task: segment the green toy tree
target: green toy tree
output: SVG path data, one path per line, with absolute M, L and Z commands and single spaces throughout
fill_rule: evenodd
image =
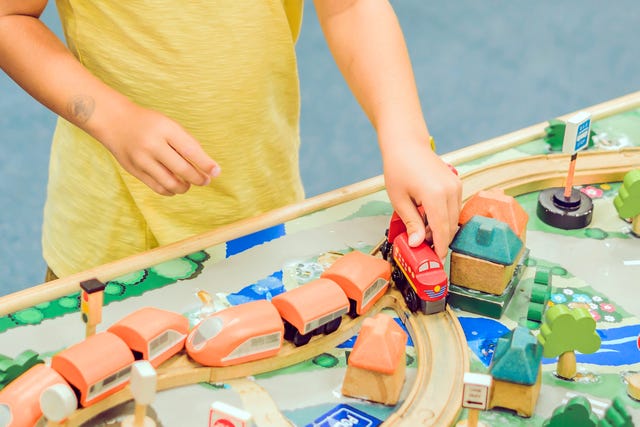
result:
M 10 383 L 22 374 L 38 363 L 44 363 L 37 353 L 31 350 L 25 350 L 14 359 L 0 354 L 0 390 Z
M 599 421 L 597 416 L 592 411 L 590 402 L 583 396 L 575 396 L 569 400 L 566 404 L 555 409 L 550 419 L 548 419 L 543 423 L 543 427 L 567 427 L 571 426 L 590 427 L 597 427 Z
M 560 378 L 573 379 L 576 374 L 576 363 L 575 350 L 585 354 L 593 353 L 599 349 L 601 344 L 601 337 L 597 334 L 595 321 L 587 309 L 582 307 L 571 309 L 567 306 L 562 304 L 558 304 L 551 307 L 545 312 L 544 321 L 540 329 L 538 340 L 543 346 L 543 357 L 554 357 L 559 356 L 556 373 Z
M 598 427 L 632 427 L 634 424 L 631 416 L 626 409 L 621 398 L 617 397 L 613 399 L 611 406 L 610 405 L 607 409 L 604 416 L 598 424 Z
M 625 175 L 617 196 L 614 199 L 614 205 L 620 217 L 625 219 L 630 218 L 632 219 L 632 231 L 636 236 L 640 236 L 640 168 L 632 170 Z

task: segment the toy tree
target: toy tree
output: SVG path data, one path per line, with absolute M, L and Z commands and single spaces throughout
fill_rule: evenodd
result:
M 0 354 L 0 390 L 22 374 L 38 363 L 43 363 L 43 361 L 40 357 L 39 354 L 31 350 L 25 350 L 14 359 Z
M 570 426 L 593 427 L 597 427 L 599 421 L 597 416 L 592 411 L 590 402 L 583 396 L 575 396 L 569 400 L 566 404 L 555 409 L 550 419 L 548 419 L 543 423 L 543 427 L 566 427 Z
M 608 407 L 603 417 L 598 424 L 598 427 L 632 427 L 634 424 L 631 416 L 626 409 L 622 401 L 619 397 L 613 399 L 611 406 Z
M 640 168 L 632 170 L 625 175 L 621 186 L 617 195 L 614 200 L 614 205 L 620 217 L 632 219 L 632 231 L 635 235 L 640 236 Z
M 575 350 L 585 354 L 593 353 L 600 348 L 601 340 L 595 329 L 595 321 L 587 309 L 582 307 L 571 309 L 567 305 L 558 304 L 547 309 L 544 321 L 540 329 L 538 340 L 543 346 L 543 357 L 554 357 L 559 356 L 556 373 L 560 378 L 573 379 L 576 374 L 576 363 Z

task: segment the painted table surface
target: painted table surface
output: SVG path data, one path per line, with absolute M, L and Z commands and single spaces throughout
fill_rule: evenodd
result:
M 640 240 L 629 235 L 629 224 L 618 218 L 612 202 L 620 183 L 595 183 L 583 187 L 594 199 L 594 218 L 588 229 L 567 231 L 550 228 L 535 217 L 537 193 L 522 194 L 517 199 L 530 215 L 526 244 L 531 256 L 513 299 L 499 321 L 456 310 L 468 341 L 472 371 L 483 372 L 487 370 L 497 338 L 518 324 L 524 324 L 536 265 L 552 266 L 554 275 L 551 301 L 555 304 L 583 304 L 593 313 L 602 342 L 601 349 L 593 355 L 576 355 L 581 381 L 570 383 L 554 378 L 555 360 L 543 359 L 543 386 L 534 416 L 529 419 L 520 418 L 507 411 L 484 411 L 479 418 L 493 425 L 541 425 L 559 404 L 576 394 L 587 395 L 598 415 L 614 396 L 621 396 L 636 423 L 640 425 L 640 404 L 626 396 L 624 374 L 640 370 L 640 301 L 635 290 L 640 284 Z M 196 294 L 202 290 L 210 293 L 217 308 L 259 298 L 267 298 L 318 276 L 324 267 L 323 253 L 369 250 L 381 240 L 392 210 L 384 191 L 377 192 L 208 248 L 137 271 L 132 271 L 109 281 L 105 293 L 106 304 L 99 331 L 140 307 L 153 306 L 183 313 L 195 323 L 204 307 Z M 251 398 L 259 398 L 272 403 L 296 425 L 308 425 L 339 405 L 347 405 L 375 424 L 393 412 L 394 408 L 342 397 L 340 391 L 347 354 L 354 345 L 352 339 L 312 360 L 278 371 L 215 385 L 196 385 L 160 392 L 150 409 L 163 426 L 205 426 L 210 404 L 217 399 L 249 410 Z M 84 325 L 80 319 L 77 293 L 30 307 L 0 318 L 0 354 L 13 358 L 27 348 L 46 357 L 84 338 Z M 634 109 L 595 121 L 593 128 L 601 138 L 595 149 L 615 149 L 619 146 L 640 146 L 640 109 Z M 461 174 L 496 163 L 548 152 L 548 145 L 540 138 L 457 165 Z M 411 382 L 416 360 L 410 341 L 407 347 L 407 383 Z

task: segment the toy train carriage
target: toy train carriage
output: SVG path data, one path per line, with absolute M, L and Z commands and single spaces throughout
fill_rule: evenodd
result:
M 111 326 L 108 331 L 118 336 L 125 342 L 132 352 L 136 360 L 145 359 L 155 368 L 183 349 L 185 340 L 189 331 L 189 323 L 187 318 L 177 313 L 152 307 L 145 307 L 127 316 Z
M 380 258 L 357 251 L 352 251 L 336 260 L 321 276 L 337 283 L 347 295 L 350 304 L 349 315 L 353 317 L 366 313 L 387 290 L 391 273 L 391 266 L 389 262 Z
M 347 296 L 337 283 L 325 278 L 319 278 L 284 293 L 280 294 L 273 298 L 272 302 L 282 317 L 284 324 L 285 339 L 291 341 L 297 346 L 306 345 L 313 335 L 322 333 L 329 334 L 338 329 L 342 320 L 342 316 L 349 311 L 349 302 Z
M 281 347 L 284 334 L 284 326 L 279 313 L 269 301 L 259 300 L 231 307 L 210 315 L 196 326 L 188 336 L 185 345 L 188 355 L 202 365 L 219 367 L 240 364 L 276 355 Z
M 67 384 L 63 377 L 50 367 L 43 364 L 37 364 L 25 372 L 0 391 L 0 426 L 5 427 L 33 427 L 42 416 L 42 411 L 40 407 L 40 395 L 48 388 L 57 384 Z
M 131 372 L 131 365 L 135 361 L 132 352 L 124 341 L 116 335 L 110 332 L 101 332 L 54 355 L 51 362 L 51 367 L 63 377 L 77 394 L 80 405 L 86 407 L 124 388 L 129 381 Z

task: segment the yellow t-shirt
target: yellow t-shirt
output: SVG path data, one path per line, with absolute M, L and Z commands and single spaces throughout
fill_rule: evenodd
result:
M 61 277 L 213 229 L 219 226 L 300 200 L 303 194 L 298 165 L 299 133 L 299 90 L 294 45 L 300 26 L 303 0 L 248 0 L 196 1 L 137 0 L 117 1 L 56 0 L 68 46 L 81 63 L 99 78 L 140 105 L 161 112 L 181 124 L 221 166 L 222 174 L 207 187 L 192 187 L 186 194 L 168 197 L 158 195 L 124 170 L 101 144 L 65 120 L 59 118 L 53 139 L 47 199 L 44 214 L 43 237 L 44 258 L 54 272 Z

